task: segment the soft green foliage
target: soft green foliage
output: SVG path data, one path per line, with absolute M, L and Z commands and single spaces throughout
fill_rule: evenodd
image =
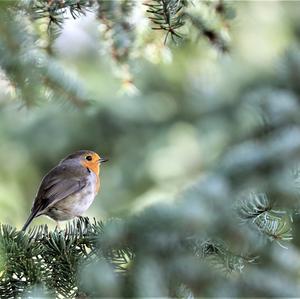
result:
M 144 3 L 149 7 L 147 11 L 151 15 L 150 18 L 155 25 L 152 29 L 159 30 L 163 30 L 167 32 L 165 39 L 165 43 L 170 35 L 173 41 L 184 38 L 180 33 L 180 29 L 187 26 L 190 30 L 195 29 L 198 34 L 207 38 L 210 43 L 219 49 L 224 52 L 228 52 L 228 42 L 220 32 L 221 30 L 208 25 L 208 23 L 204 16 L 207 8 L 211 19 L 215 19 L 224 23 L 222 27 L 225 28 L 226 20 L 234 17 L 234 13 L 233 8 L 223 1 L 200 1 L 195 5 L 191 0 L 155 0 Z M 200 7 L 196 7 L 201 3 Z M 189 23 L 192 26 L 188 26 Z M 199 10 L 197 14 L 197 9 Z
M 37 103 L 37 99 L 46 101 L 55 100 L 68 101 L 79 107 L 89 104 L 84 88 L 80 81 L 73 78 L 62 70 L 56 59 L 53 48 L 53 42 L 59 35 L 65 20 L 70 16 L 75 19 L 84 16 L 88 13 L 93 12 L 97 18 L 98 26 L 102 27 L 102 37 L 107 42 L 111 56 L 128 73 L 130 62 L 134 56 L 141 55 L 141 48 L 159 42 L 162 37 L 144 37 L 150 33 L 136 29 L 137 23 L 135 15 L 139 15 L 139 21 L 144 22 L 148 17 L 156 23 L 162 18 L 167 23 L 167 27 L 161 24 L 160 29 L 167 30 L 166 40 L 170 32 L 171 36 L 181 36 L 177 32 L 178 28 L 183 26 L 188 30 L 192 29 L 180 19 L 183 17 L 177 13 L 180 9 L 184 17 L 192 19 L 191 24 L 198 23 L 194 29 L 202 35 L 206 36 L 211 43 L 223 50 L 227 47 L 219 32 L 224 25 L 217 29 L 211 29 L 204 25 L 201 14 L 190 16 L 187 9 L 194 5 L 190 1 L 176 0 L 154 0 L 146 3 L 149 7 L 149 13 L 155 16 L 155 18 L 148 16 L 143 4 L 135 0 L 112 0 L 108 1 L 96 0 L 24 0 L 19 2 L 5 1 L 0 6 L 0 15 L 1 19 L 0 28 L 0 57 L 1 76 L 8 80 L 10 86 L 14 91 L 14 98 L 21 99 L 26 105 L 30 106 Z M 218 1 L 211 9 L 209 4 L 202 6 L 207 10 L 216 11 L 214 19 L 218 20 L 226 8 L 222 1 Z M 130 83 L 132 79 L 130 74 L 126 74 L 123 79 Z M 192 38 L 192 33 L 185 37 Z
M 138 1 L 29 1 L 1 3 L 0 36 L 0 139 L 0 215 L 2 224 L 0 232 L 0 297 L 40 297 L 44 295 L 62 297 L 155 297 L 293 297 L 299 296 L 300 242 L 299 194 L 300 112 L 300 73 L 299 2 L 235 2 L 237 21 L 228 22 L 234 15 L 228 1 L 147 1 L 145 7 Z M 65 230 L 55 230 L 52 224 L 37 226 L 48 221 L 42 216 L 32 222 L 33 231 L 22 233 L 12 227 L 21 227 L 28 214 L 32 199 L 42 176 L 64 156 L 78 149 L 92 149 L 111 159 L 101 169 L 101 192 L 87 213 L 104 222 L 80 219 L 68 224 Z M 229 23 L 232 30 L 231 52 L 225 54 L 228 29 Z M 151 30 L 157 25 L 162 30 Z
M 111 250 L 106 247 L 103 253 L 103 246 L 99 246 L 100 237 L 102 236 L 104 231 L 103 224 L 99 222 L 90 223 L 87 219 L 82 219 L 75 221 L 67 227 L 65 231 L 56 230 L 49 233 L 47 226 L 41 226 L 32 230 L 27 234 L 19 232 L 8 226 L 1 226 L 0 243 L 3 260 L 1 264 L 1 275 L 0 296 L 6 298 L 17 297 L 23 294 L 31 295 L 39 286 L 39 292 L 44 295 L 72 297 L 80 293 L 78 286 L 90 282 L 91 275 L 84 277 L 85 271 L 89 271 L 91 266 L 99 265 L 108 267 L 108 271 L 112 272 L 114 268 L 121 269 L 123 265 L 128 263 L 127 259 L 132 259 L 132 253 L 127 249 Z M 103 261 L 107 258 L 107 262 Z
M 5 298 L 16 297 L 25 294 L 29 296 L 39 288 L 40 295 L 71 297 L 78 296 L 129 296 L 146 295 L 152 289 L 140 289 L 140 285 L 149 284 L 149 279 L 154 279 L 153 283 L 159 283 L 161 289 L 156 289 L 157 295 L 177 294 L 182 284 L 188 286 L 193 285 L 198 278 L 191 274 L 199 271 L 198 267 L 207 267 L 204 262 L 206 258 L 217 261 L 217 265 L 232 271 L 240 269 L 234 268 L 238 262 L 242 268 L 245 263 L 250 261 L 243 257 L 234 256 L 221 244 L 215 244 L 211 241 L 198 242 L 191 236 L 187 237 L 180 233 L 173 219 L 169 219 L 173 227 L 160 231 L 161 237 L 155 242 L 152 235 L 156 233 L 151 227 L 145 214 L 145 222 L 130 221 L 126 223 L 116 220 L 112 220 L 105 224 L 96 221 L 90 222 L 86 217 L 72 222 L 64 231 L 57 230 L 49 232 L 47 226 L 40 226 L 26 234 L 19 232 L 8 226 L 1 226 L 0 245 L 5 261 L 1 264 L 0 295 Z M 142 238 L 145 242 L 139 242 L 137 234 L 141 224 L 145 230 Z M 187 278 L 185 275 L 186 271 L 177 269 L 183 261 L 191 273 Z M 157 282 L 154 273 L 156 266 L 158 271 L 166 271 Z M 142 268 L 149 263 L 151 267 L 145 272 Z M 154 241 L 153 245 L 149 247 L 149 243 Z M 140 278 L 141 271 L 144 272 Z M 157 264 L 160 260 L 161 265 Z
M 0 63 L 1 69 L 4 73 L 3 76 L 6 77 L 14 88 L 15 96 L 25 102 L 29 106 L 37 103 L 38 99 L 45 97 L 50 100 L 57 97 L 68 100 L 79 106 L 84 105 L 84 98 L 83 91 L 77 87 L 78 82 L 64 75 L 60 66 L 35 45 L 37 39 L 30 30 L 30 25 L 26 17 L 25 13 L 21 13 L 17 14 L 13 11 L 7 9 L 4 11 L 0 8 L 1 21 L 0 24 L 1 35 L 0 42 Z

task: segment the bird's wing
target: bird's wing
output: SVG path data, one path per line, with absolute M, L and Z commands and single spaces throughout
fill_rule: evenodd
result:
M 83 189 L 87 184 L 87 180 L 86 176 L 81 175 L 78 172 L 70 171 L 69 167 L 67 168 L 63 165 L 59 165 L 50 171 L 44 178 L 41 184 L 32 208 L 31 213 L 37 215 L 42 214 L 48 207 L 53 205 L 59 201 Z M 73 173 L 72 177 L 68 173 Z

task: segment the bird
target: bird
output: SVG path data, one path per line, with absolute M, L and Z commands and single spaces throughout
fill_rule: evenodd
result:
M 100 180 L 99 176 L 100 170 L 100 165 L 109 160 L 99 156 L 96 152 L 89 150 L 79 150 L 67 156 L 56 166 L 52 169 L 43 177 L 32 205 L 30 214 L 21 231 L 25 231 L 33 219 L 41 215 L 45 215 L 56 221 L 59 228 L 59 221 L 69 220 L 75 217 L 80 217 L 91 205 L 100 188 Z

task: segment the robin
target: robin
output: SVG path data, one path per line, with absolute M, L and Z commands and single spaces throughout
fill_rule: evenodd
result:
M 99 178 L 100 164 L 107 161 L 107 159 L 101 157 L 95 152 L 88 150 L 80 150 L 66 157 L 43 178 L 33 204 L 30 215 L 27 220 L 22 229 L 24 231 L 35 217 L 42 215 L 46 215 L 53 219 L 57 222 L 71 219 L 75 217 L 80 216 L 89 208 L 100 188 L 100 180 Z

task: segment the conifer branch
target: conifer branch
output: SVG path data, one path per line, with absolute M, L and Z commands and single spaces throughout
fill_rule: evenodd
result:
M 88 10 L 93 6 L 94 6 L 96 1 L 90 0 L 30 0 L 28 7 L 28 11 L 34 19 L 48 18 L 48 27 L 54 24 L 61 28 L 66 15 L 67 10 L 74 19 L 78 18 L 83 15 L 85 15 Z
M 241 219 L 245 222 L 251 221 L 258 231 L 262 233 L 266 236 L 272 241 L 274 240 L 281 244 L 280 241 L 290 241 L 292 238 L 292 230 L 290 220 L 286 212 L 274 210 L 270 202 L 265 194 L 250 193 L 250 196 L 240 202 L 240 206 L 238 210 Z
M 1 258 L 0 269 L 0 296 L 6 298 L 20 296 L 24 294 L 30 295 L 35 289 L 36 284 L 40 286 L 40 293 L 74 298 L 79 294 L 100 295 L 88 287 L 82 276 L 82 271 L 92 271 L 96 278 L 101 272 L 101 268 L 94 269 L 94 265 L 101 264 L 114 274 L 117 280 L 129 279 L 135 272 L 135 260 L 140 261 L 141 249 L 147 251 L 152 249 L 144 248 L 143 244 L 133 245 L 137 242 L 129 237 L 138 233 L 135 227 L 112 219 L 106 224 L 95 220 L 91 221 L 87 218 L 82 217 L 69 223 L 64 231 L 56 230 L 50 232 L 46 225 L 33 228 L 26 233 L 17 230 L 7 225 L 2 225 L 0 231 L 0 253 Z M 177 240 L 185 247 L 180 246 L 173 249 L 173 257 L 180 256 L 184 247 L 187 254 L 192 254 L 200 260 L 206 258 L 212 265 L 224 268 L 224 272 L 241 271 L 245 263 L 251 260 L 233 254 L 221 243 L 209 241 L 201 242 L 194 238 L 186 237 Z M 111 229 L 122 228 L 127 227 L 122 235 L 115 242 L 110 244 Z M 161 248 L 152 252 L 156 258 L 164 254 L 165 249 Z M 180 288 L 180 281 L 177 287 Z
M 153 0 L 148 3 L 144 4 L 148 6 L 147 12 L 150 14 L 149 18 L 154 25 L 153 30 L 162 30 L 166 31 L 165 44 L 170 33 L 170 35 L 173 41 L 177 38 L 182 38 L 181 34 L 178 31 L 178 29 L 185 25 L 183 10 L 183 8 L 187 6 L 188 1 L 184 0 Z

